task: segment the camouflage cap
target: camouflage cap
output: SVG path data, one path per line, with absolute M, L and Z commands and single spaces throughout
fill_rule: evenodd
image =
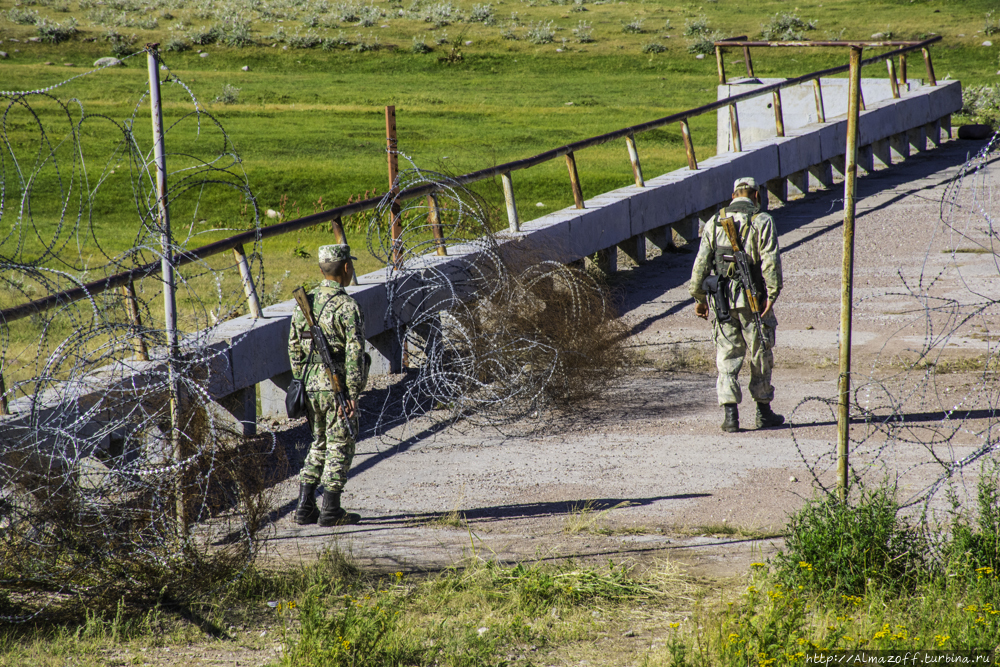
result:
M 318 263 L 346 261 L 348 259 L 357 259 L 357 257 L 352 256 L 350 248 L 347 244 L 335 244 L 320 246 L 318 250 Z
M 757 190 L 757 184 L 755 178 L 751 177 L 743 177 L 738 179 L 734 182 L 733 191 L 735 192 L 740 189 L 748 189 Z

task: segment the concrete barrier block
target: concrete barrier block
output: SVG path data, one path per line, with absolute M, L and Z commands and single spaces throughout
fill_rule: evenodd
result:
M 737 177 L 733 173 L 731 166 L 737 154 L 727 153 L 709 158 L 700 164 L 698 170 L 693 172 L 687 171 L 683 186 L 686 192 L 685 215 L 693 214 L 714 205 L 730 196 L 733 180 Z
M 926 87 L 929 107 L 930 120 L 935 120 L 962 110 L 962 98 L 961 85 L 959 81 L 944 81 L 933 87 Z
M 779 145 L 773 140 L 751 144 L 746 146 L 743 152 L 733 154 L 729 163 L 732 180 L 745 176 L 753 176 L 759 184 L 779 176 Z
M 822 162 L 822 158 L 819 134 L 802 130 L 800 134 L 787 136 L 783 139 L 777 139 L 778 163 L 779 177 L 787 178 L 808 169 L 812 165 Z
M 823 161 L 827 161 L 832 159 L 837 156 L 842 156 L 846 149 L 846 144 L 847 124 L 846 120 L 840 120 L 821 125 L 817 131 L 820 143 L 820 156 Z
M 569 241 L 572 254 L 578 257 L 583 257 L 616 245 L 632 235 L 629 217 L 629 203 L 627 199 L 611 194 L 598 197 L 586 202 L 591 208 L 581 210 L 579 216 L 569 221 Z
M 638 235 L 678 220 L 684 217 L 684 194 L 683 189 L 678 183 L 678 179 L 675 177 L 667 181 L 660 180 L 648 181 L 646 188 L 634 188 L 636 192 L 629 200 L 629 216 L 632 235 Z
M 880 140 L 885 139 L 898 131 L 893 106 L 878 107 L 861 113 L 859 118 L 858 141 L 859 145 L 868 145 Z
M 833 187 L 833 177 L 831 161 L 824 161 L 809 168 L 808 172 L 809 174 L 810 185 L 818 189 L 827 189 Z
M 936 148 L 940 146 L 942 140 L 941 135 L 941 121 L 939 119 L 925 125 L 925 139 L 930 148 Z
M 285 404 L 287 388 L 293 378 L 292 372 L 290 370 L 258 383 L 261 407 L 261 417 L 269 419 L 285 419 L 287 415 Z
M 908 134 L 906 131 L 890 136 L 888 140 L 891 156 L 895 162 L 904 160 L 909 157 L 910 151 L 910 144 L 908 140 Z
M 923 125 L 933 119 L 930 107 L 930 97 L 922 91 L 927 89 L 921 89 L 905 94 L 891 106 L 894 110 L 899 132 L 912 128 Z
M 908 129 L 906 133 L 906 141 L 910 151 L 923 152 L 927 150 L 927 140 L 926 125 L 921 125 L 917 127 Z
M 864 173 L 869 174 L 874 172 L 874 159 L 873 148 L 870 144 L 863 146 L 859 146 L 857 152 L 857 166 Z
M 521 242 L 524 246 L 526 252 L 534 254 L 543 251 L 552 260 L 565 263 L 575 260 L 580 257 L 573 249 L 570 237 L 570 221 L 576 220 L 583 211 L 574 208 L 558 211 L 527 223 L 522 224 L 521 228 L 524 238 Z
M 871 149 L 872 155 L 875 161 L 875 166 L 889 167 L 892 163 L 891 158 L 890 140 L 888 138 L 875 141 L 871 144 Z
M 229 338 L 229 358 L 232 365 L 233 385 L 238 390 L 257 383 L 262 378 L 272 377 L 291 369 L 287 353 L 290 318 L 282 318 L 253 320 L 247 317 L 231 321 L 236 322 L 244 319 L 245 331 Z
M 643 265 L 646 261 L 646 237 L 642 234 L 638 234 L 633 236 L 618 244 L 619 249 L 634 262 L 638 265 Z
M 791 174 L 787 177 L 788 189 L 790 195 L 803 196 L 807 195 L 809 191 L 808 186 L 809 179 L 807 170 L 800 171 Z

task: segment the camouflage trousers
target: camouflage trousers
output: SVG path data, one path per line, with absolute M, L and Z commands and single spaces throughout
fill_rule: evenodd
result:
M 746 356 L 749 360 L 750 368 L 749 392 L 756 402 L 770 403 L 773 398 L 774 389 L 771 383 L 773 356 L 771 349 L 765 349 L 759 338 L 750 310 L 746 308 L 731 308 L 731 320 L 724 323 L 713 320 L 713 337 L 716 348 L 716 361 L 718 373 L 717 392 L 719 404 L 741 403 L 742 395 L 738 377 Z M 764 333 L 773 348 L 777 323 L 772 311 L 764 319 Z
M 330 391 L 308 391 L 307 414 L 312 427 L 313 440 L 298 479 L 302 484 L 321 485 L 326 491 L 341 492 L 346 483 L 355 451 L 355 442 L 347 429 L 346 422 L 340 416 L 335 404 L 334 393 Z M 354 425 L 357 430 L 358 423 L 355 417 Z

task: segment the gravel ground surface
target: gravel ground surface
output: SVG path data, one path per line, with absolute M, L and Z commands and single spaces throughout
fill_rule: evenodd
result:
M 686 289 L 693 253 L 652 254 L 645 265 L 626 267 L 610 280 L 624 297 L 623 311 L 634 331 L 628 344 L 644 356 L 640 369 L 574 414 L 550 414 L 503 431 L 467 426 L 441 428 L 428 418 L 389 433 L 395 439 L 362 439 L 343 502 L 366 517 L 361 525 L 330 530 L 293 524 L 298 481 L 292 476 L 277 488 L 280 507 L 266 541 L 265 558 L 276 563 L 307 559 L 333 545 L 350 552 L 362 562 L 389 569 L 433 570 L 453 564 L 474 551 L 508 560 L 668 557 L 682 563 L 694 574 L 719 578 L 744 573 L 749 563 L 769 557 L 780 545 L 780 533 L 788 515 L 815 493 L 816 479 L 832 484 L 830 454 L 836 445 L 836 420 L 827 403 L 803 398 L 836 399 L 842 235 L 843 187 L 839 185 L 772 209 L 780 231 L 785 288 L 776 308 L 779 324 L 774 380 L 777 391 L 773 405 L 793 426 L 728 435 L 721 432 L 709 325 L 696 317 Z M 954 141 L 860 180 L 855 258 L 854 377 L 858 403 L 884 417 L 887 391 L 908 425 L 903 440 L 888 442 L 883 432 L 860 421 L 851 434 L 862 441 L 851 463 L 869 480 L 885 471 L 897 474 L 905 498 L 941 477 L 942 467 L 931 460 L 955 461 L 981 447 L 996 400 L 990 379 L 973 360 L 949 373 L 903 372 L 902 359 L 915 359 L 927 336 L 926 324 L 944 325 L 944 315 L 928 315 L 905 291 L 903 283 L 931 285 L 927 294 L 973 300 L 968 279 L 986 297 L 1000 299 L 1000 283 L 994 254 L 948 252 L 970 244 L 943 230 L 941 206 L 948 184 L 983 142 Z M 973 359 L 988 350 L 993 310 L 948 341 L 947 359 Z M 310 438 L 303 421 L 274 423 L 295 473 Z M 973 417 L 954 428 L 939 411 L 957 406 Z M 744 397 L 741 425 L 753 428 L 752 402 Z M 872 376 L 880 382 L 863 387 Z

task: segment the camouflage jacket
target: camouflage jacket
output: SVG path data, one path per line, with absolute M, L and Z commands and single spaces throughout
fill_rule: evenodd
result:
M 726 215 L 734 218 L 736 230 L 744 249 L 754 266 L 759 269 L 768 298 L 773 303 L 777 300 L 783 285 L 782 270 L 775 221 L 767 212 L 760 212 L 749 198 L 735 198 L 725 209 Z M 698 253 L 694 263 L 689 289 L 690 294 L 698 301 L 704 303 L 707 297 L 702 287 L 702 282 L 711 272 L 716 263 L 717 250 L 724 249 L 728 254 L 731 243 L 716 214 L 705 226 Z M 729 301 L 735 308 L 747 307 L 745 294 L 738 281 L 729 281 Z
M 357 399 L 367 384 L 367 370 L 364 359 L 365 346 L 363 314 L 356 301 L 336 281 L 323 280 L 322 284 L 307 294 L 313 309 L 313 315 L 326 335 L 338 373 L 342 379 L 346 379 L 345 386 L 349 399 Z M 288 351 L 294 377 L 304 379 L 306 391 L 333 390 L 318 351 L 312 351 L 313 342 L 303 313 L 297 305 L 292 315 L 288 346 Z

